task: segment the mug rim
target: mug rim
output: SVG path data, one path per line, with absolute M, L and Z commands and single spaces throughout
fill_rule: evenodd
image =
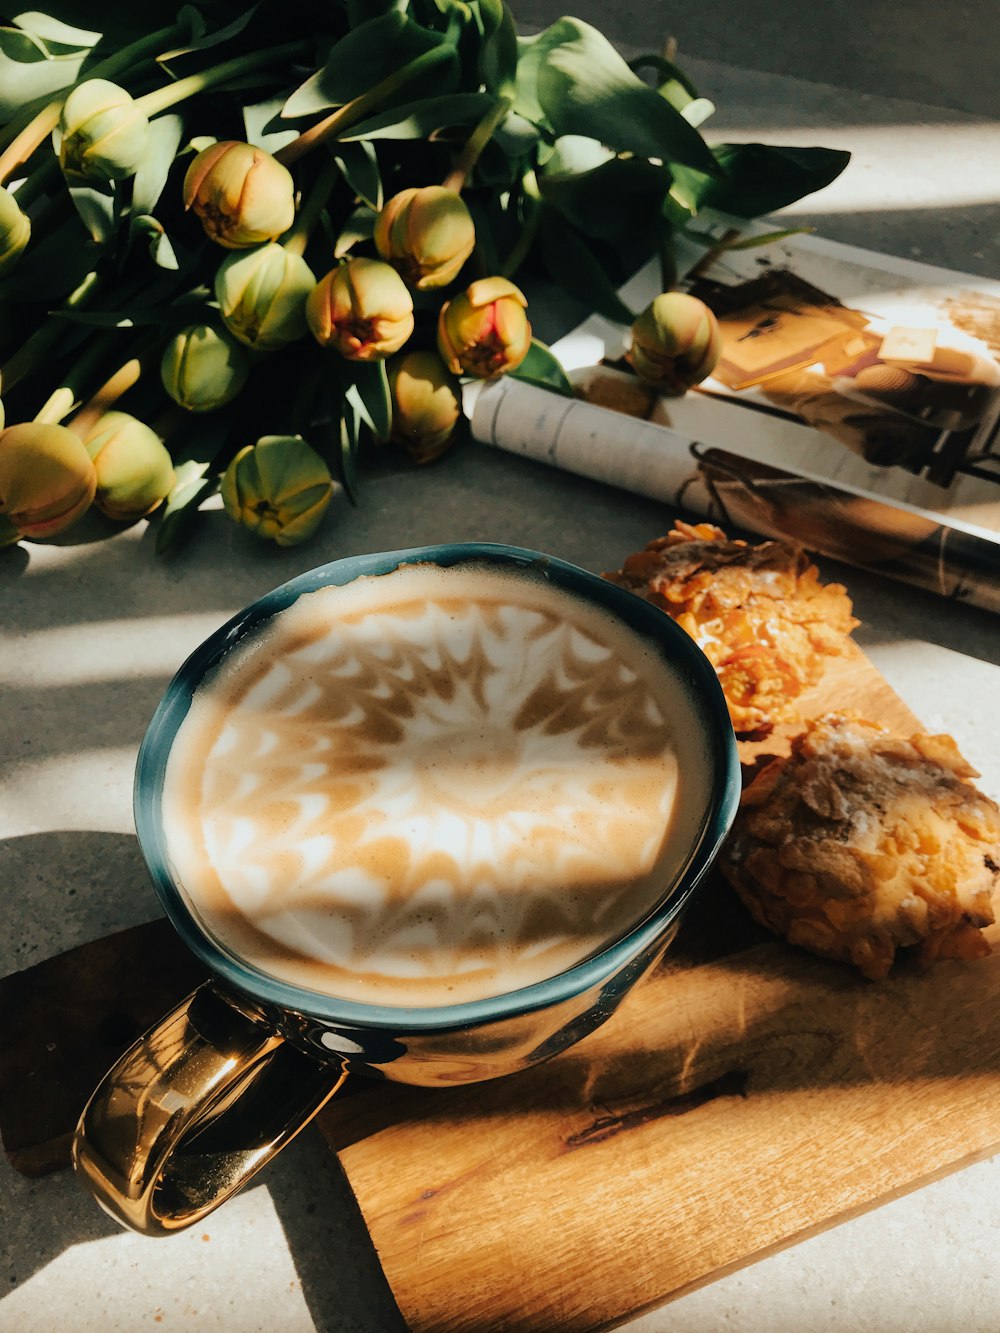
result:
M 713 862 L 734 819 L 741 792 L 740 767 L 732 725 L 716 671 L 692 638 L 666 613 L 639 596 L 573 563 L 526 548 L 486 542 L 457 542 L 343 557 L 302 573 L 253 601 L 208 636 L 184 661 L 167 686 L 151 718 L 139 748 L 133 786 L 133 811 L 140 848 L 161 907 L 183 941 L 214 975 L 262 1003 L 348 1029 L 387 1028 L 414 1033 L 463 1029 L 545 1008 L 598 986 L 667 932 L 682 913 Z M 542 980 L 484 999 L 434 1006 L 387 1005 L 348 1000 L 279 979 L 233 953 L 203 926 L 170 872 L 161 809 L 163 778 L 172 742 L 202 681 L 240 641 L 304 594 L 328 586 L 343 586 L 365 576 L 388 574 L 405 564 L 430 563 L 442 567 L 477 562 L 526 567 L 555 585 L 617 614 L 663 655 L 682 670 L 708 725 L 708 752 L 714 768 L 709 806 L 699 835 L 670 890 L 627 931 L 571 967 Z

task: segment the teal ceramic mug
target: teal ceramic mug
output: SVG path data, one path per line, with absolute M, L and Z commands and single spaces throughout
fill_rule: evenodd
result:
M 140 746 L 133 797 L 138 838 L 160 903 L 180 937 L 208 969 L 212 979 L 134 1045 L 108 1074 L 83 1111 L 74 1141 L 74 1166 L 102 1206 L 124 1224 L 146 1234 L 166 1234 L 195 1224 L 247 1182 L 354 1074 L 426 1085 L 459 1084 L 507 1075 L 553 1056 L 593 1032 L 661 957 L 730 827 L 740 796 L 739 764 L 725 702 L 713 669 L 691 639 L 664 612 L 604 579 L 553 557 L 500 544 L 456 544 L 345 558 L 297 577 L 248 607 L 199 646 L 171 681 Z M 257 783 L 264 762 L 224 756 L 253 733 L 251 756 L 271 752 L 281 781 L 282 855 L 246 863 L 224 860 L 271 798 Z M 393 849 L 419 829 L 428 871 L 418 890 L 431 905 L 417 917 L 385 867 L 374 875 L 367 839 Z M 285 765 L 292 750 L 329 748 L 331 726 L 337 759 L 312 766 L 296 755 L 296 776 L 333 773 L 340 803 L 319 800 L 318 825 L 298 825 L 317 793 L 295 787 L 297 806 L 289 807 Z M 316 884 L 344 885 L 351 838 L 364 847 L 363 870 L 348 876 L 343 920 L 316 909 Z M 202 871 L 184 857 L 222 845 L 209 873 L 215 906 L 190 891 Z M 452 869 L 465 855 L 476 911 L 440 878 L 442 856 Z M 259 722 L 282 691 L 293 700 L 279 715 L 295 717 L 294 743 Z M 368 990 L 372 962 L 352 964 L 363 932 L 386 975 Z M 332 862 L 304 888 L 290 885 L 317 849 Z M 246 906 L 278 891 L 281 907 L 250 922 Z M 420 858 L 408 841 L 400 875 L 411 877 Z M 225 824 L 219 812 L 233 793 L 242 814 Z M 186 770 L 188 751 L 219 768 Z M 372 917 L 380 893 L 394 902 L 390 914 Z M 259 861 L 281 866 L 262 889 Z M 552 905 L 575 924 L 553 929 Z M 372 814 L 372 789 L 393 794 Z M 667 812 L 651 840 L 644 824 Z M 543 819 L 530 800 L 554 802 Z

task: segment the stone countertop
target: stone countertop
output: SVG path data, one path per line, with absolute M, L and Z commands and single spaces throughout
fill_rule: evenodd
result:
M 143 523 L 108 538 L 94 519 L 57 544 L 19 547 L 0 556 L 0 754 L 0 881 L 6 890 L 7 928 L 0 943 L 0 976 L 78 944 L 158 915 L 131 830 L 131 777 L 138 740 L 169 677 L 191 649 L 242 605 L 306 568 L 347 554 L 451 540 L 496 540 L 546 550 L 596 570 L 616 567 L 624 555 L 667 528 L 672 517 L 662 506 L 501 453 L 470 447 L 423 471 L 387 462 L 365 488 L 357 510 L 341 497 L 315 542 L 287 552 L 258 544 L 216 512 L 207 513 L 190 547 L 169 562 L 154 557 L 152 531 Z M 381 1333 L 401 1327 L 349 1190 L 319 1136 L 310 1131 L 290 1146 L 259 1180 L 202 1226 L 160 1244 L 122 1232 L 94 1206 L 67 1172 L 31 1182 L 0 1161 L 0 1332 L 122 1333 L 143 1327 Z M 1000 1226 L 1000 1158 L 962 1171 L 729 1276 L 627 1325 L 633 1333 L 694 1333 L 731 1327 L 745 1333 L 992 1332 L 1000 1327 L 1000 1292 L 992 1280 L 996 1229 Z M 855 103 L 845 121 L 842 90 L 687 60 L 702 89 L 718 103 L 714 136 L 785 138 L 856 146 L 856 160 L 843 178 L 797 211 L 825 236 L 1000 277 L 1000 243 L 981 199 L 1000 199 L 1000 155 L 983 152 L 1000 137 L 1000 125 L 944 110 L 868 96 Z M 1000 627 L 995 617 L 822 561 L 823 575 L 847 581 L 862 623 L 857 640 L 930 730 L 950 730 L 991 794 L 1000 797 L 995 708 L 1000 695 Z M 973 179 L 978 202 L 963 205 L 958 180 Z

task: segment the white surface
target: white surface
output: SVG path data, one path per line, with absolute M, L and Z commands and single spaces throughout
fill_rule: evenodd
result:
M 131 836 L 130 774 L 141 732 L 170 674 L 206 632 L 255 596 L 308 567 L 342 555 L 438 540 L 497 539 L 551 551 L 595 570 L 608 569 L 670 523 L 661 507 L 515 458 L 469 450 L 432 469 L 389 467 L 367 487 L 357 512 L 341 500 L 316 543 L 295 551 L 264 548 L 212 513 L 190 550 L 172 562 L 157 561 L 144 525 L 105 541 L 23 549 L 0 556 L 0 881 L 4 886 L 7 928 L 0 935 L 0 975 L 75 945 L 158 914 Z M 146 1241 L 117 1231 L 65 1173 L 29 1182 L 0 1161 L 1 1332 L 172 1329 L 376 1332 L 398 1328 L 373 1256 L 335 1164 L 314 1135 L 304 1135 L 241 1197 L 194 1231 L 168 1241 Z M 801 1333 L 940 1333 L 1000 1330 L 996 1245 L 1000 1223 L 1000 1159 L 978 1165 L 728 1276 L 628 1325 L 634 1333 Z M 824 235 L 1000 276 L 997 213 L 958 215 L 950 206 L 949 183 L 960 162 L 974 176 L 977 198 L 1000 199 L 997 165 L 981 156 L 982 121 L 912 105 L 862 98 L 869 122 L 859 162 L 812 204 Z M 846 578 L 864 624 L 857 638 L 927 726 L 952 731 L 993 795 L 1000 795 L 995 709 L 1000 695 L 1000 622 L 980 613 L 828 565 L 824 573 Z M 744 75 L 701 64 L 696 77 L 721 109 L 714 125 L 750 126 L 755 113 L 771 125 L 802 125 L 813 142 L 835 142 L 824 127 L 856 123 L 857 98 L 846 121 L 835 89 Z M 883 161 L 898 160 L 901 126 L 910 162 L 924 162 L 919 210 L 882 212 Z M 940 206 L 925 210 L 928 180 L 940 182 Z M 949 136 L 922 137 L 921 123 L 948 124 Z

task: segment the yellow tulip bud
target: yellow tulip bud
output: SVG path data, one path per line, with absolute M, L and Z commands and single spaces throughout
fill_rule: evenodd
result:
M 487 379 L 516 368 L 528 352 L 531 342 L 531 328 L 526 315 L 527 302 L 522 292 L 506 278 L 494 277 L 475 281 L 464 292 L 442 306 L 438 323 L 438 347 L 443 359 L 453 373 Z
M 60 165 L 67 176 L 101 180 L 125 179 L 133 175 L 147 152 L 149 137 L 148 121 L 144 113 L 125 89 L 104 79 L 90 79 L 78 85 L 71 91 L 62 108 L 58 132 Z
M 273 242 L 246 253 L 235 253 L 225 259 L 219 269 L 215 281 L 215 294 L 225 326 L 240 342 L 259 350 L 274 350 L 302 337 L 307 333 L 305 309 L 306 298 L 315 286 L 315 278 L 304 259 Z
M 241 141 L 220 141 L 205 149 L 196 156 L 187 170 L 183 186 L 184 207 L 196 212 L 208 237 L 226 248 L 246 249 L 277 238 L 290 227 L 294 218 L 294 182 L 287 168 L 264 150 Z
M 171 458 L 163 443 L 151 428 L 129 414 L 113 411 L 105 414 L 87 436 L 84 443 L 96 469 L 97 486 L 95 504 L 109 518 L 126 521 L 136 519 L 150 513 L 160 505 L 173 488 L 175 478 Z
M 388 363 L 387 370 L 392 406 L 390 439 L 404 448 L 417 463 L 427 463 L 438 457 L 449 445 L 462 412 L 460 383 L 434 351 L 416 351 L 394 358 Z
M 324 276 L 307 299 L 306 313 L 309 326 L 316 340 L 323 346 L 333 346 L 348 360 L 367 361 L 382 360 L 399 350 L 409 338 L 414 328 L 413 301 L 400 275 L 387 263 L 365 258 L 347 260 Z
M 21 536 L 32 538 L 50 537 L 68 528 L 89 508 L 96 491 L 96 472 L 86 448 L 73 432 L 61 425 L 24 423 L 11 426 L 0 432 L 0 516 Z
M 161 379 L 166 392 L 181 406 L 192 412 L 212 411 L 224 405 L 237 396 L 248 378 L 250 366 L 248 355 L 240 344 L 225 330 L 203 323 L 184 328 L 168 343 L 161 361 Z
M 233 458 L 222 479 L 220 490 L 225 509 L 230 517 L 263 539 L 270 539 L 283 546 L 296 545 L 313 535 L 331 500 L 335 486 L 325 461 L 299 436 L 265 436 L 254 445 L 245 447 Z
M 408 285 L 420 290 L 443 287 L 455 279 L 474 248 L 476 239 L 474 223 L 467 207 L 459 194 L 439 186 L 407 189 L 393 196 L 382 208 L 375 222 L 374 239 L 379 254 L 396 268 Z
M 625 356 L 640 378 L 668 396 L 680 396 L 710 375 L 721 355 L 722 337 L 715 315 L 701 300 L 680 292 L 668 292 L 658 295 L 633 323 L 631 347 Z

